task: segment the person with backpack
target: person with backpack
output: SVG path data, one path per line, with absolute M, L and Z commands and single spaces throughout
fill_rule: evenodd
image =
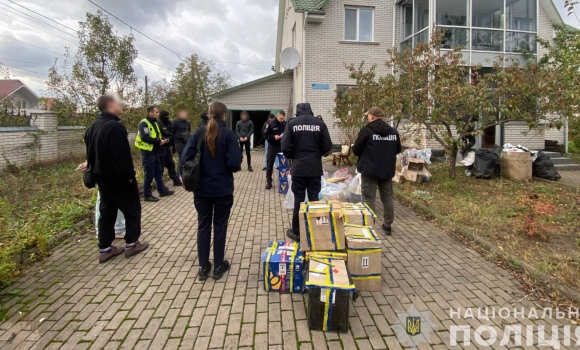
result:
M 207 126 L 201 126 L 190 138 L 185 148 L 181 161 L 184 169 L 182 177 L 187 190 L 189 185 L 187 180 L 189 173 L 198 172 L 196 176 L 192 176 L 195 180 L 191 188 L 194 193 L 194 204 L 198 214 L 198 232 L 197 243 L 200 268 L 198 276 L 200 281 L 206 281 L 213 266 L 209 260 L 211 240 L 211 229 L 213 224 L 214 231 L 213 244 L 214 260 L 213 279 L 218 280 L 230 269 L 230 263 L 224 259 L 225 253 L 226 235 L 230 213 L 233 205 L 234 179 L 233 173 L 241 171 L 242 155 L 236 134 L 228 128 L 225 122 L 228 112 L 227 106 L 220 102 L 213 102 L 209 109 L 209 121 Z

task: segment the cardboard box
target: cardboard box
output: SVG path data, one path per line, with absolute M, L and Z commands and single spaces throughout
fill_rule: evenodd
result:
M 429 180 L 432 176 L 430 172 L 428 170 L 426 166 L 425 165 L 421 171 L 412 170 L 408 169 L 408 166 L 404 166 L 402 170 L 401 174 L 404 178 L 405 181 L 413 182 L 418 183 L 424 182 L 425 178 L 429 178 Z
M 304 258 L 298 243 L 286 242 L 278 242 L 274 241 L 269 243 L 268 247 L 261 256 L 262 265 L 264 290 L 271 292 L 285 292 L 302 293 L 303 289 L 303 274 Z
M 400 184 L 405 182 L 405 178 L 398 170 L 395 174 L 395 175 L 392 180 L 393 184 L 394 183 Z
M 527 152 L 509 152 L 503 151 L 501 155 L 500 164 L 502 177 L 521 181 L 528 180 L 532 180 L 532 160 L 531 153 Z
M 397 158 L 396 162 L 396 166 L 395 168 L 396 172 L 401 172 L 402 168 L 401 158 Z
M 278 170 L 288 170 L 290 169 L 290 165 L 289 160 L 284 157 L 283 153 L 278 153 L 277 155 L 279 163 Z
M 299 213 L 299 218 L 301 245 L 302 251 L 333 251 L 340 250 L 345 248 L 343 214 L 341 205 L 334 202 L 325 201 L 323 202 L 314 202 L 302 203 Z
M 309 258 L 312 256 L 320 258 L 341 258 L 347 261 L 347 255 L 346 251 L 308 251 L 304 253 L 305 259 L 305 261 L 309 261 Z
M 279 193 L 282 194 L 287 194 L 290 186 L 288 181 L 280 181 L 279 184 Z
M 410 170 L 420 172 L 425 168 L 426 168 L 426 164 L 425 160 L 422 160 L 414 158 L 410 158 L 407 166 L 408 170 Z
M 350 224 L 368 226 L 374 225 L 376 217 L 375 213 L 370 208 L 369 206 L 363 203 L 354 203 L 356 204 L 348 203 L 342 203 L 342 210 L 344 214 L 344 220 L 345 224 Z
M 350 293 L 355 291 L 355 287 L 351 279 L 344 260 L 328 258 L 323 259 L 312 257 L 308 264 L 308 270 L 306 280 L 306 287 L 308 291 L 308 303 L 307 314 L 309 329 L 314 330 L 333 331 L 345 333 L 348 331 L 349 319 L 349 305 Z
M 348 263 L 348 268 L 357 291 L 381 291 L 381 274 L 382 266 L 381 262 L 382 254 L 382 245 L 378 236 L 372 227 L 368 227 L 355 225 L 345 225 L 345 234 L 347 247 Z

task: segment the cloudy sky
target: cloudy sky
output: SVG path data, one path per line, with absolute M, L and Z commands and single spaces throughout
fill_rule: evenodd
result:
M 195 53 L 215 61 L 218 68 L 230 73 L 234 85 L 270 74 L 275 60 L 277 13 L 278 0 L 134 0 L 130 1 L 108 0 L 92 0 L 124 21 L 183 56 Z M 73 29 L 78 29 L 78 22 L 84 20 L 86 12 L 95 12 L 99 9 L 87 0 L 66 1 L 46 0 L 0 0 L 0 61 L 9 68 L 14 78 L 21 79 L 37 93 L 42 93 L 47 76 L 47 71 L 56 59 L 62 60 L 65 47 L 70 47 L 72 52 L 76 51 L 76 33 L 48 19 L 51 19 Z M 136 73 L 142 79 L 146 74 L 151 81 L 169 77 L 180 61 L 176 55 L 139 34 L 134 32 L 140 59 L 135 64 Z M 130 34 L 130 27 L 113 18 L 109 18 L 119 34 Z M 567 17 L 562 0 L 555 0 L 565 19 L 573 24 L 578 22 Z M 18 5 L 23 6 L 49 18 L 44 18 Z

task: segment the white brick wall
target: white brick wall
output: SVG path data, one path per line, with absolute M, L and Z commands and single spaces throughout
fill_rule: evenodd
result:
M 505 124 L 505 142 L 510 143 L 515 145 L 519 144 L 530 149 L 535 150 L 540 150 L 544 149 L 545 145 L 545 131 L 543 127 L 536 129 L 530 130 L 526 123 L 522 122 L 510 122 Z
M 19 167 L 37 161 L 38 157 L 39 145 L 37 140 L 38 134 L 38 130 L 34 128 L 3 128 L 0 131 L 0 138 L 2 141 L 0 144 L 0 170 L 3 170 L 10 165 Z M 11 129 L 13 131 L 6 131 Z
M 57 139 L 58 145 L 57 150 L 59 159 L 71 157 L 84 156 L 86 152 L 86 148 L 83 139 L 85 132 L 85 128 L 65 127 L 59 127 L 57 133 Z
M 284 74 L 266 81 L 237 90 L 218 96 L 214 97 L 213 101 L 219 101 L 225 103 L 229 109 L 261 109 L 265 110 L 280 109 L 287 111 L 290 104 L 290 98 L 292 86 L 292 74 Z

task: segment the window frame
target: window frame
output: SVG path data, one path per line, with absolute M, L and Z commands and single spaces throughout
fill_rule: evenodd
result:
M 374 42 L 375 38 L 374 36 L 375 24 L 375 7 L 355 6 L 344 6 L 344 14 L 343 18 L 344 20 L 343 37 L 343 41 L 354 42 L 358 42 L 365 43 Z M 360 40 L 360 10 L 370 10 L 372 14 L 371 31 L 371 40 Z M 346 14 L 348 10 L 356 10 L 356 39 L 346 39 Z

